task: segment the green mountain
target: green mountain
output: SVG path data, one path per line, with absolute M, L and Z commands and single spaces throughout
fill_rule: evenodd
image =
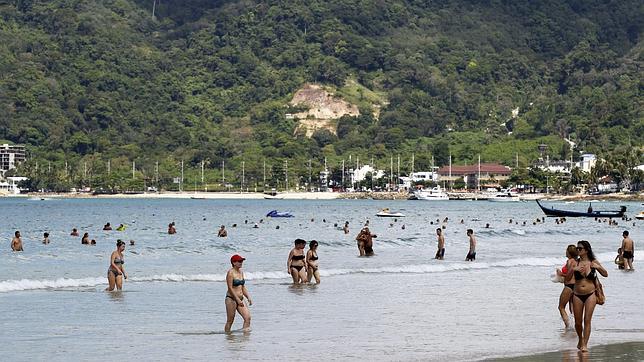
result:
M 407 170 L 411 153 L 415 154 L 416 170 L 447 162 L 450 152 L 455 163 L 473 163 L 478 157 L 513 165 L 518 154 L 521 166 L 536 160 L 538 143 L 547 143 L 551 159 L 571 157 L 566 137 L 576 143 L 573 152 L 587 151 L 641 161 L 644 127 L 642 89 L 644 2 L 632 0 L 463 0 L 439 1 L 313 0 L 308 1 L 104 0 L 0 0 L 0 140 L 27 144 L 31 158 L 24 172 L 79 185 L 104 182 L 108 158 L 115 179 L 125 179 L 135 161 L 140 179 L 155 177 L 157 160 L 161 179 L 176 177 L 181 159 L 196 183 L 203 160 L 208 183 L 221 181 L 221 164 L 225 161 L 229 179 L 238 178 L 243 160 L 247 183 L 262 179 L 265 162 L 271 181 L 284 172 L 284 159 L 297 177 L 306 178 L 310 169 L 319 170 L 325 157 L 334 167 L 351 155 L 383 166 L 401 154 Z M 330 130 L 321 130 L 308 137 L 298 131 L 298 120 L 286 116 L 303 111 L 301 106 L 289 104 L 296 91 L 307 84 L 317 84 L 360 108 L 360 116 L 338 118 Z

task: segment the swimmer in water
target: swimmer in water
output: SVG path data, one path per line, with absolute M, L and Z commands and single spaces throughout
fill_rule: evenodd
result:
M 174 234 L 176 234 L 177 230 L 176 232 L 175 223 L 173 222 L 168 225 L 168 229 L 167 233 L 171 235 Z
M 349 233 L 349 223 L 350 222 L 346 221 L 343 228 L 344 233 L 347 234 Z
M 244 260 L 246 259 L 235 253 L 230 259 L 232 266 L 228 271 L 226 275 L 227 292 L 226 294 L 225 301 L 227 320 L 224 329 L 226 333 L 230 332 L 237 311 L 240 314 L 244 320 L 243 325 L 243 331 L 249 331 L 250 329 L 251 315 L 248 307 L 252 305 L 252 301 L 249 293 L 245 285 L 245 280 L 242 268 Z M 244 304 L 244 296 L 248 301 L 248 306 Z
M 43 239 L 42 243 L 45 244 L 49 244 L 50 242 L 49 237 L 49 233 L 47 232 L 46 231 L 43 235 Z
M 317 249 L 318 247 L 318 242 L 315 240 L 311 240 L 309 244 L 309 249 L 306 256 L 306 263 L 308 267 L 307 270 L 307 277 L 310 282 L 315 278 L 316 284 L 320 284 L 320 275 L 319 270 Z
M 118 291 L 122 290 L 123 280 L 127 279 L 127 275 L 124 269 L 124 257 L 123 253 L 125 249 L 125 242 L 119 239 L 116 244 L 116 250 L 111 253 L 110 260 L 110 265 L 108 269 L 107 275 L 108 279 L 108 288 L 106 288 L 106 291 L 113 291 L 115 287 Z
M 225 229 L 225 225 L 221 225 L 217 235 L 219 237 L 227 237 L 227 230 Z
M 112 229 L 111 225 L 109 222 L 105 224 L 103 228 L 104 231 L 111 231 Z
M 11 247 L 12 251 L 23 251 L 23 244 L 20 231 L 15 231 L 14 236 L 13 240 L 12 238 Z
M 435 257 L 435 259 L 442 260 L 444 259 L 445 247 L 445 239 L 441 228 L 437 228 L 436 230 L 437 240 L 437 251 Z
M 70 236 L 77 236 L 75 237 L 79 236 L 79 233 L 76 228 L 73 228 L 71 234 L 70 232 Z
M 307 277 L 306 273 L 307 269 L 306 256 L 304 253 L 304 249 L 306 244 L 306 241 L 302 239 L 296 239 L 294 242 L 294 248 L 290 252 L 288 256 L 287 263 L 287 271 L 292 277 L 294 284 L 307 283 Z
M 475 261 L 476 255 L 476 238 L 474 237 L 474 233 L 472 229 L 468 229 L 466 233 L 469 239 L 469 250 L 467 255 L 465 261 Z
M 86 231 L 83 236 L 81 240 L 81 244 L 89 245 L 90 243 L 90 241 L 88 233 Z

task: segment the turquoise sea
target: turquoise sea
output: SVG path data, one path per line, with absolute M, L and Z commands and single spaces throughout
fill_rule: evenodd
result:
M 608 303 L 596 308 L 590 345 L 644 340 L 644 314 L 639 303 L 644 297 L 644 283 L 640 269 L 632 273 L 619 272 L 613 263 L 623 230 L 629 230 L 639 249 L 642 244 L 643 221 L 620 221 L 616 227 L 590 219 L 571 219 L 559 225 L 552 218 L 533 226 L 533 221 L 544 216 L 535 202 L 497 203 L 482 201 L 260 200 L 122 199 L 52 199 L 2 198 L 0 206 L 0 292 L 0 354 L 5 361 L 126 359 L 131 360 L 480 360 L 576 348 L 575 331 L 565 332 L 556 307 L 562 285 L 551 281 L 555 268 L 565 263 L 565 246 L 587 238 L 610 275 L 603 281 Z M 252 333 L 223 334 L 225 282 L 230 256 L 236 252 L 247 258 L 244 269 L 252 300 Z M 286 259 L 295 238 L 318 239 L 322 284 L 292 287 L 286 268 Z M 136 241 L 124 254 L 129 277 L 122 293 L 104 293 L 109 257 L 117 238 Z M 377 237 L 374 241 L 375 257 L 358 258 L 355 237 L 366 220 Z M 602 202 L 593 204 L 593 209 L 618 209 L 623 203 L 632 217 L 643 207 L 637 202 Z M 437 225 L 445 225 L 446 247 L 445 261 L 435 260 Z M 476 262 L 464 262 L 468 247 L 467 229 L 472 227 L 478 240 Z M 25 252 L 11 253 L 9 244 L 15 230 L 22 231 Z M 68 236 L 73 227 L 97 240 L 97 246 L 80 245 L 80 237 Z M 384 206 L 407 215 L 396 220 L 374 217 Z M 268 219 L 264 215 L 272 209 L 293 212 L 294 219 Z M 587 203 L 548 202 L 554 207 L 585 210 Z M 105 223 L 128 225 L 126 231 L 101 231 Z M 216 238 L 216 231 L 223 223 L 229 231 L 229 238 Z M 167 235 L 167 224 L 175 221 L 178 234 Z M 42 245 L 42 232 L 50 232 L 51 245 Z M 340 228 L 349 220 L 351 233 L 345 235 Z M 635 268 L 641 267 L 642 257 L 636 251 Z M 239 315 L 233 328 L 242 328 Z

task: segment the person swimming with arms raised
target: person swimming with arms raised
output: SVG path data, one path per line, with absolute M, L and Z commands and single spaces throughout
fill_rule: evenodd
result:
M 249 308 L 244 303 L 244 296 L 248 301 L 248 306 L 252 305 L 252 301 L 249 293 L 246 287 L 246 283 L 243 272 L 241 269 L 245 259 L 236 253 L 230 259 L 232 266 L 227 272 L 226 276 L 227 294 L 226 292 L 225 302 L 227 318 L 224 329 L 226 333 L 230 332 L 236 313 L 240 314 L 244 320 L 243 325 L 243 331 L 250 331 L 251 316 Z
M 307 241 L 298 238 L 294 242 L 294 248 L 290 252 L 288 256 L 287 263 L 287 271 L 292 277 L 294 284 L 307 283 L 307 276 L 306 274 L 307 270 L 306 257 L 304 253 L 304 249 Z
M 116 245 L 116 250 L 111 253 L 110 258 L 110 265 L 108 269 L 107 275 L 108 281 L 108 287 L 104 290 L 109 291 L 113 291 L 116 286 L 117 291 L 122 291 L 123 281 L 124 279 L 128 279 L 124 269 L 124 257 L 123 253 L 125 249 L 125 242 L 119 239 L 118 238 Z

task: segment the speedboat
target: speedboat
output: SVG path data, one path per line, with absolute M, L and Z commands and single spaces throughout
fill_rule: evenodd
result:
M 268 191 L 264 193 L 263 198 L 266 199 L 284 199 L 284 195 L 279 193 L 274 189 L 273 188 L 270 192 Z
M 501 191 L 488 198 L 488 201 L 499 202 L 516 202 L 521 201 L 519 195 L 509 190 L 501 190 Z
M 386 209 L 382 209 L 380 212 L 376 213 L 377 218 L 378 217 L 405 217 L 405 215 L 399 212 L 391 212 L 388 208 L 384 208 Z
M 435 200 L 433 201 L 449 200 L 449 196 L 439 187 L 441 186 L 436 186 L 429 190 L 420 189 L 413 192 L 414 196 L 417 200 L 424 200 L 428 201 Z
M 276 210 L 271 210 L 265 215 L 268 217 L 272 217 L 274 218 L 279 217 L 286 218 L 295 217 L 289 212 L 279 212 Z
M 640 213 L 634 217 L 637 219 L 640 220 L 644 220 L 644 211 L 640 211 Z

